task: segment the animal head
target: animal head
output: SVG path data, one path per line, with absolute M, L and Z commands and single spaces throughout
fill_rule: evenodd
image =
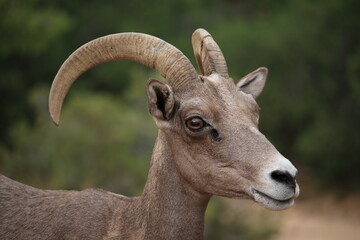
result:
M 297 170 L 287 159 L 280 154 L 258 129 L 259 108 L 255 100 L 262 91 L 266 81 L 268 71 L 264 66 L 245 76 L 236 83 L 229 77 L 225 60 L 219 47 L 207 31 L 199 29 L 194 32 L 192 40 L 195 57 L 202 74 L 198 75 L 188 59 L 175 47 L 157 38 L 148 35 L 136 33 L 121 33 L 100 38 L 86 44 L 72 54 L 60 69 L 53 83 L 49 100 L 50 112 L 54 122 L 58 125 L 63 101 L 72 83 L 85 71 L 97 64 L 113 60 L 132 60 L 153 68 L 159 72 L 170 84 L 166 84 L 156 79 L 151 79 L 146 83 L 149 111 L 170 147 L 170 153 L 180 175 L 192 186 L 200 192 L 212 195 L 217 195 L 234 198 L 250 198 L 267 208 L 277 210 L 288 208 L 293 205 L 295 199 L 299 194 L 299 188 L 295 180 Z

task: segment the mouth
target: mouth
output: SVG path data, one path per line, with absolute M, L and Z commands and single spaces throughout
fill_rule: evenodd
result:
M 293 206 L 295 197 L 294 196 L 287 199 L 276 199 L 266 194 L 255 189 L 250 190 L 252 191 L 253 199 L 258 203 L 268 209 L 273 210 L 283 210 Z

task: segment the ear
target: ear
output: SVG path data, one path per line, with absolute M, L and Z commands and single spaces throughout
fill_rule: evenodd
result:
M 238 89 L 246 93 L 251 94 L 254 98 L 254 99 L 258 97 L 262 91 L 264 87 L 267 78 L 268 70 L 267 68 L 263 67 L 261 67 L 242 78 L 238 81 L 237 85 Z
M 170 120 L 173 115 L 175 103 L 173 91 L 172 91 L 171 87 L 156 79 L 149 79 L 146 86 L 148 101 L 148 108 L 151 115 L 157 120 L 164 121 Z

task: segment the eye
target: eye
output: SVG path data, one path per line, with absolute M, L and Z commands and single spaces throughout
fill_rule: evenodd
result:
M 207 125 L 205 121 L 199 117 L 192 117 L 186 120 L 186 124 L 187 128 L 188 128 L 192 131 L 199 131 Z

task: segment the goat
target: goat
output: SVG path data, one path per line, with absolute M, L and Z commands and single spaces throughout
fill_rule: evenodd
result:
M 141 63 L 156 70 L 169 84 L 153 79 L 148 80 L 146 87 L 149 111 L 156 123 L 159 130 L 152 156 L 148 178 L 141 196 L 131 198 L 98 189 L 89 189 L 81 191 L 42 190 L 21 184 L 0 175 L 0 239 L 184 239 L 203 239 L 205 210 L 211 197 L 215 195 L 232 198 L 249 198 L 269 209 L 282 210 L 292 206 L 295 198 L 299 195 L 299 187 L 295 179 L 298 170 L 284 157 L 275 148 L 258 129 L 259 109 L 255 99 L 262 91 L 269 71 L 263 66 L 240 79 L 236 85 L 229 76 L 225 60 L 220 48 L 209 33 L 202 28 L 193 32 L 192 43 L 196 60 L 202 75 L 198 75 L 188 58 L 176 48 L 165 41 L 149 35 L 138 33 L 122 33 L 110 35 L 96 39 L 80 47 L 63 63 L 52 84 L 49 99 L 49 110 L 55 125 L 59 124 L 62 105 L 72 83 L 85 71 L 98 64 L 114 60 L 129 60 Z

